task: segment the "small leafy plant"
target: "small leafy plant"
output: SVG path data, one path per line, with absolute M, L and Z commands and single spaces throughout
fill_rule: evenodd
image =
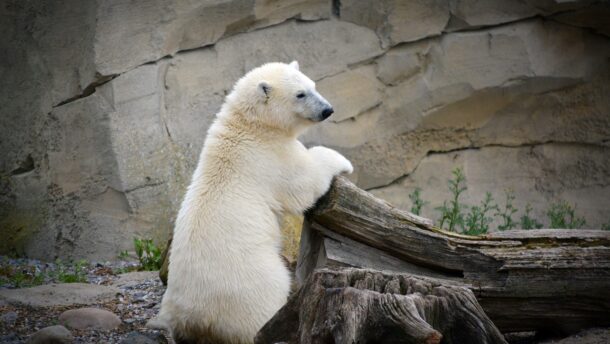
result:
M 513 220 L 513 216 L 518 210 L 514 207 L 513 202 L 515 198 L 513 191 L 508 188 L 505 192 L 505 205 L 503 209 L 497 208 L 497 212 L 493 216 L 498 216 L 502 219 L 502 223 L 498 227 L 499 230 L 509 230 L 515 228 L 518 224 Z
M 449 202 L 445 201 L 441 207 L 435 208 L 441 212 L 440 227 L 444 228 L 445 224 L 447 225 L 446 229 L 454 232 L 458 225 L 462 226 L 464 222 L 463 207 L 459 200 L 460 195 L 467 189 L 465 185 L 465 178 L 462 169 L 457 168 L 452 171 L 453 178 L 448 181 L 448 185 L 451 193 L 452 193 L 452 198 Z
M 547 215 L 550 221 L 550 228 L 558 228 L 575 229 L 584 227 L 586 225 L 586 221 L 583 217 L 579 217 L 575 215 L 575 208 L 565 201 L 560 201 L 556 203 L 553 203 L 547 211 Z
M 489 229 L 489 226 L 493 220 L 493 218 L 487 215 L 493 210 L 498 210 L 497 205 L 493 205 L 493 198 L 491 193 L 487 192 L 485 197 L 480 206 L 472 206 L 466 216 L 463 225 L 463 233 L 469 235 L 479 235 L 487 233 Z
M 420 215 L 421 214 L 421 210 L 424 205 L 428 203 L 424 201 L 421 197 L 421 189 L 422 188 L 416 187 L 412 193 L 408 195 L 409 199 L 411 200 L 412 204 L 410 211 L 414 214 L 416 215 Z
M 67 264 L 60 259 L 57 259 L 53 267 L 48 265 L 44 268 L 40 269 L 34 266 L 23 264 L 12 265 L 4 263 L 0 265 L 0 285 L 8 286 L 12 288 L 17 288 L 30 287 L 52 282 L 59 283 L 87 283 L 87 268 L 89 264 L 86 260 L 82 260 Z
M 55 260 L 56 267 L 55 271 L 51 272 L 51 277 L 58 282 L 63 283 L 87 283 L 86 269 L 88 266 L 88 262 L 85 260 L 80 260 L 74 263 L 72 267 L 70 267 L 65 264 L 59 259 Z
M 44 275 L 41 271 L 37 271 L 35 267 L 31 266 L 14 266 L 2 264 L 0 267 L 0 285 L 7 285 L 18 288 L 30 287 L 40 285 L 44 283 Z
M 521 216 L 520 221 L 520 225 L 522 229 L 539 229 L 543 227 L 543 224 L 539 222 L 535 219 L 530 216 L 531 212 L 533 209 L 530 203 L 526 204 L 525 213 Z
M 160 270 L 162 263 L 162 252 L 160 248 L 153 243 L 152 239 L 148 239 L 134 238 L 134 246 L 136 254 L 140 264 L 140 270 L 151 271 Z
M 492 223 L 498 223 L 498 230 L 510 230 L 515 228 L 530 229 L 541 229 L 544 225 L 532 216 L 533 207 L 528 202 L 518 222 L 515 218 L 519 210 L 514 204 L 516 197 L 511 189 L 505 190 L 505 201 L 503 207 L 494 203 L 491 193 L 487 192 L 484 199 L 479 205 L 469 206 L 460 202 L 460 197 L 467 189 L 465 177 L 461 168 L 455 168 L 452 172 L 452 176 L 448 181 L 448 185 L 451 195 L 451 199 L 443 201 L 442 206 L 434 208 L 440 212 L 439 227 L 446 230 L 457 232 L 459 227 L 464 235 L 480 235 L 488 232 Z M 586 218 L 576 215 L 576 207 L 564 200 L 560 200 L 550 205 L 546 213 L 549 220 L 548 228 L 565 229 L 577 229 L 586 227 Z M 426 203 L 421 198 L 421 188 L 416 188 L 408 195 L 412 203 L 411 212 L 419 216 L 423 207 Z M 602 230 L 610 230 L 610 222 L 601 225 Z
M 128 251 L 126 250 L 124 250 L 119 252 L 118 257 L 121 260 L 125 260 L 129 259 L 130 256 Z

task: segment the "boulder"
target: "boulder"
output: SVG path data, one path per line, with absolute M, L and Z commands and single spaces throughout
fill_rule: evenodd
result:
M 74 338 L 70 331 L 66 327 L 59 325 L 55 325 L 41 329 L 28 338 L 25 344 L 66 344 L 73 343 Z
M 81 308 L 64 311 L 59 317 L 58 321 L 63 325 L 69 328 L 80 330 L 89 329 L 112 330 L 118 327 L 121 323 L 121 319 L 111 312 L 103 309 L 95 308 Z
M 36 307 L 68 306 L 78 304 L 91 304 L 110 301 L 115 298 L 120 291 L 115 287 L 91 284 L 77 283 L 66 283 L 64 284 L 51 284 L 19 289 L 6 289 L 0 290 L 0 298 L 12 304 Z

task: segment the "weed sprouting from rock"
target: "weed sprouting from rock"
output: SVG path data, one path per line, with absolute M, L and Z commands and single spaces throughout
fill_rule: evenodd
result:
M 152 239 L 134 238 L 134 248 L 138 259 L 140 264 L 140 270 L 151 271 L 160 270 L 162 263 L 162 252 L 160 248 L 156 245 L 154 243 Z
M 469 213 L 467 213 L 462 228 L 464 234 L 471 235 L 479 235 L 487 233 L 489 229 L 489 225 L 493 222 L 493 218 L 487 215 L 492 211 L 498 209 L 493 200 L 491 193 L 487 192 L 484 199 L 479 206 L 472 206 Z
M 452 175 L 447 184 L 451 195 L 449 200 L 444 200 L 441 206 L 433 208 L 441 213 L 438 220 L 439 228 L 468 235 L 481 235 L 488 232 L 492 223 L 498 224 L 497 230 L 509 230 L 518 228 L 525 229 L 539 229 L 543 227 L 542 223 L 532 215 L 533 208 L 531 204 L 527 203 L 521 217 L 516 217 L 520 210 L 515 206 L 516 197 L 512 189 L 505 190 L 504 205 L 495 204 L 491 193 L 486 192 L 485 197 L 479 205 L 471 206 L 462 203 L 461 196 L 467 189 L 465 177 L 462 168 L 456 168 L 452 171 Z M 577 229 L 586 227 L 586 218 L 576 215 L 576 207 L 564 200 L 560 200 L 551 204 L 546 212 L 549 222 L 548 228 L 563 229 Z M 428 203 L 421 198 L 421 188 L 417 187 L 408 195 L 411 202 L 411 212 L 417 215 L 421 215 L 422 209 Z M 610 221 L 600 227 L 605 230 L 610 230 Z
M 458 226 L 462 226 L 464 222 L 464 216 L 462 212 L 463 208 L 464 208 L 459 199 L 461 195 L 467 188 L 465 185 L 466 181 L 461 168 L 455 168 L 452 172 L 453 178 L 448 181 L 448 185 L 453 198 L 448 202 L 444 201 L 442 206 L 437 208 L 441 213 L 440 227 L 448 229 L 450 231 L 454 231 Z M 447 227 L 443 227 L 446 223 Z
M 422 188 L 416 187 L 412 193 L 408 195 L 408 196 L 412 203 L 412 205 L 410 210 L 413 214 L 420 215 L 422 207 L 426 204 L 429 203 L 424 201 L 421 197 L 421 189 Z
M 547 211 L 547 215 L 549 219 L 551 228 L 560 228 L 575 229 L 582 228 L 586 225 L 586 221 L 583 217 L 579 217 L 575 215 L 576 207 L 571 206 L 568 202 L 564 201 L 558 201 L 560 202 L 553 203 Z
M 509 230 L 514 228 L 518 225 L 513 219 L 513 215 L 518 212 L 518 209 L 512 204 L 515 199 L 515 195 L 511 189 L 507 189 L 505 192 L 505 205 L 501 210 L 498 206 L 497 211 L 493 216 L 498 216 L 502 219 L 502 223 L 498 227 L 499 230 Z
M 522 229 L 539 229 L 543 227 L 543 224 L 537 221 L 536 219 L 531 216 L 531 212 L 533 209 L 531 205 L 532 204 L 527 203 L 526 206 L 524 214 L 521 216 L 520 221 L 520 225 Z

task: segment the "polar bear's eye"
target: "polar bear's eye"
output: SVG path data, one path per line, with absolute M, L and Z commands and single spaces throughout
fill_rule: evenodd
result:
M 298 92 L 300 93 L 297 93 L 296 97 L 299 98 L 303 98 L 307 95 L 303 92 Z

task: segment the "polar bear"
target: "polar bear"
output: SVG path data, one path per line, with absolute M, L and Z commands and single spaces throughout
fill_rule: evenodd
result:
M 289 63 L 268 63 L 249 72 L 236 83 L 209 130 L 196 169 L 176 220 L 169 266 L 168 287 L 163 298 L 160 312 L 155 322 L 168 328 L 177 342 L 216 343 L 252 343 L 256 332 L 286 303 L 291 283 L 289 273 L 280 255 L 281 241 L 278 215 L 284 213 L 301 214 L 329 189 L 333 176 L 353 171 L 351 163 L 336 151 L 320 146 L 308 149 L 296 139 L 307 128 L 329 117 L 333 112 L 331 105 L 316 91 L 314 82 L 299 71 L 298 62 Z

